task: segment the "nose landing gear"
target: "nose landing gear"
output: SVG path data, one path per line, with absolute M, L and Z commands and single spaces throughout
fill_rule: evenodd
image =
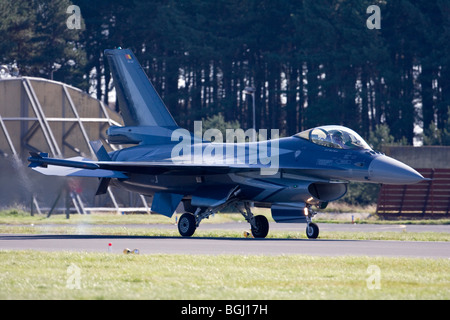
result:
M 316 212 L 313 211 L 310 206 L 304 208 L 307 224 L 306 230 L 306 234 L 309 239 L 316 239 L 319 235 L 319 228 L 316 224 L 312 222 L 312 219 L 316 213 Z

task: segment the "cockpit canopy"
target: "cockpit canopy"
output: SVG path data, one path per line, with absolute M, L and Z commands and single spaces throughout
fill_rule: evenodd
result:
M 304 131 L 295 135 L 296 136 L 310 141 L 316 144 L 327 147 L 339 149 L 367 150 L 371 150 L 371 148 L 357 133 L 350 129 L 342 126 L 333 125 L 324 126 L 318 127 Z

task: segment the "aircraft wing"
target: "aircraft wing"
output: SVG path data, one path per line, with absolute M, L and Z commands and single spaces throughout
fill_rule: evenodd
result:
M 36 167 L 32 169 L 44 175 L 60 176 L 81 177 L 86 177 L 109 178 L 120 178 L 125 179 L 129 177 L 124 173 L 110 170 L 97 169 L 95 170 L 74 168 L 64 167 L 52 165 L 48 165 L 46 168 L 40 167 Z
M 154 161 L 132 162 L 121 162 L 111 161 L 109 162 L 98 162 L 97 164 L 103 169 L 113 170 L 134 173 L 159 174 L 168 172 L 173 173 L 191 174 L 214 173 L 227 173 L 241 171 L 255 171 L 260 170 L 260 166 L 250 166 L 242 164 L 234 164 L 228 165 L 212 163 L 203 163 L 199 164 L 193 163 L 175 163 L 171 161 Z
M 124 179 L 128 178 L 127 173 L 160 174 L 169 172 L 183 174 L 222 173 L 227 173 L 239 171 L 253 171 L 260 170 L 260 166 L 254 165 L 250 166 L 243 164 L 223 165 L 221 164 L 207 163 L 198 164 L 194 163 L 175 163 L 171 161 L 148 161 L 136 162 L 114 161 L 95 161 L 80 157 L 65 159 L 48 158 L 48 154 L 42 153 L 39 154 L 32 152 L 27 160 L 30 162 L 29 167 L 33 168 L 34 170 L 46 175 L 69 176 L 106 178 L 120 178 Z
M 47 153 L 40 153 L 30 152 L 31 157 L 28 158 L 29 166 L 40 173 L 47 175 L 66 176 L 89 177 L 126 179 L 128 173 L 151 174 L 155 175 L 167 173 L 183 175 L 208 174 L 216 174 L 239 173 L 243 174 L 258 171 L 265 168 L 269 168 L 269 165 L 240 163 L 230 164 L 207 162 L 197 163 L 166 160 L 164 161 L 118 161 L 106 160 L 107 155 L 105 150 L 105 155 L 101 156 L 101 153 L 97 152 L 97 156 L 103 161 L 94 161 L 90 159 L 79 157 L 64 159 L 49 158 Z M 317 171 L 317 168 L 297 167 L 292 168 L 284 166 L 283 171 L 287 173 L 293 170 L 297 175 L 303 170 L 305 175 L 304 180 L 309 180 L 313 178 L 316 182 L 318 177 L 311 176 L 312 170 Z M 327 169 L 321 168 L 322 171 Z M 273 174 L 277 173 L 276 170 Z
M 29 167 L 36 171 L 45 175 L 63 176 L 84 177 L 111 178 L 127 178 L 126 174 L 116 171 L 102 169 L 98 166 L 92 160 L 80 157 L 77 157 L 65 159 L 58 159 L 48 158 L 46 154 L 39 154 L 32 152 L 29 158 L 30 163 Z

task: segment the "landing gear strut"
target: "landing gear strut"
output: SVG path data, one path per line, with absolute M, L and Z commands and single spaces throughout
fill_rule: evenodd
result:
M 202 220 L 230 205 L 234 206 L 244 217 L 251 226 L 251 231 L 254 238 L 265 238 L 269 231 L 269 223 L 266 217 L 262 215 L 254 216 L 250 209 L 250 204 L 247 202 L 238 202 L 237 199 L 231 199 L 220 206 L 212 208 L 199 208 L 193 213 L 185 212 L 178 221 L 178 229 L 181 236 L 185 237 L 189 237 L 193 235 Z
M 207 219 L 212 215 L 226 207 L 226 206 L 234 204 L 238 200 L 234 199 L 231 199 L 223 204 L 216 207 L 211 207 L 207 208 L 203 207 L 197 207 L 195 213 L 186 212 L 182 215 L 178 221 L 178 228 L 180 235 L 184 237 L 188 237 L 192 236 L 195 232 L 201 221 L 206 218 Z
M 254 238 L 265 238 L 267 235 L 269 231 L 269 224 L 267 219 L 265 216 L 261 215 L 254 216 L 250 209 L 250 205 L 248 202 L 244 202 L 243 204 L 245 211 L 242 209 L 242 205 L 237 205 L 235 206 L 237 210 L 239 210 L 242 215 L 243 215 L 247 222 L 249 222 L 251 226 L 251 231 Z
M 307 206 L 304 210 L 305 210 L 306 222 L 307 220 L 306 234 L 309 239 L 315 239 L 318 237 L 319 233 L 319 227 L 314 223 L 312 221 L 313 216 L 317 213 L 311 209 L 311 206 Z

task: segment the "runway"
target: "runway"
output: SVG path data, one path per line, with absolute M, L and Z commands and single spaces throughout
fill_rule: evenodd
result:
M 322 223 L 318 223 L 321 232 L 325 231 L 338 232 L 443 232 L 450 233 L 450 225 L 422 225 L 384 224 L 368 224 Z M 245 222 L 231 222 L 233 223 L 211 224 L 204 223 L 200 227 L 200 229 L 211 230 L 217 229 L 224 230 L 242 230 L 249 229 L 249 225 Z M 283 231 L 304 232 L 306 227 L 306 223 L 270 223 L 270 231 Z M 170 225 L 159 225 L 158 228 L 169 228 L 176 229 L 176 226 Z
M 336 240 L 270 239 L 199 238 L 124 236 L 72 235 L 32 235 L 0 234 L 0 250 L 29 250 L 52 251 L 101 252 L 107 253 L 110 242 L 112 253 L 122 253 L 125 248 L 133 249 L 138 248 L 141 254 L 196 254 L 217 255 L 221 254 L 266 255 L 288 255 L 292 254 L 326 256 L 375 256 L 398 257 L 443 258 L 450 258 L 450 242 L 401 241 L 359 240 Z

